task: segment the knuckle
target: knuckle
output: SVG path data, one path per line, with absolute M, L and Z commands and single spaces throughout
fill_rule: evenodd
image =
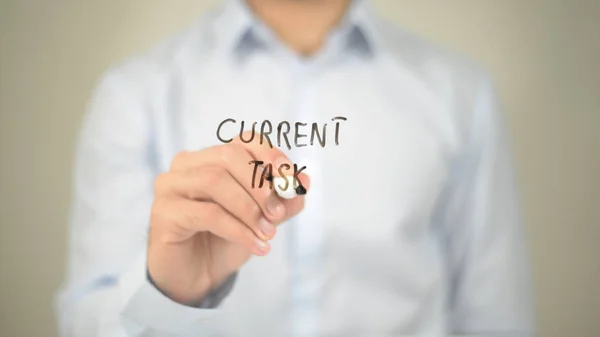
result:
M 162 226 L 166 226 L 172 223 L 171 218 L 167 216 L 169 213 L 169 206 L 170 208 L 169 202 L 165 199 L 156 199 L 152 205 L 151 210 L 151 219 L 155 220 L 150 222 L 153 227 L 158 225 Z
M 187 151 L 181 151 L 175 155 L 172 161 L 171 169 L 175 169 L 181 166 L 187 159 L 189 155 L 189 152 Z
M 216 204 L 212 203 L 205 203 L 198 209 L 198 213 L 194 216 L 204 219 L 208 222 L 206 223 L 212 224 L 216 223 L 221 215 L 221 211 L 220 207 Z
M 253 220 L 257 220 L 261 217 L 262 211 L 261 209 L 256 203 L 252 202 L 248 202 L 244 207 L 244 211 L 246 215 L 247 213 L 248 218 Z M 254 224 L 254 223 L 255 222 L 251 223 Z
M 169 180 L 169 175 L 166 173 L 159 173 L 155 179 L 154 184 L 154 188 L 155 194 L 161 194 L 165 190 Z
M 154 215 L 158 215 L 162 214 L 167 207 L 167 203 L 168 204 L 166 200 L 161 198 L 158 198 L 154 200 L 154 201 L 151 208 L 151 214 Z
M 221 154 L 221 158 L 224 162 L 229 163 L 235 160 L 236 156 L 237 158 L 239 153 L 240 147 L 240 145 L 236 143 L 230 143 L 222 148 Z
M 188 186 L 187 193 L 187 198 L 194 199 L 202 194 L 201 192 L 206 190 L 206 184 L 203 178 L 203 171 L 197 170 L 192 170 L 185 172 L 184 178 Z
M 225 178 L 225 174 L 224 170 L 219 169 L 215 168 L 211 168 L 209 169 L 205 169 L 203 172 L 202 176 L 201 183 L 203 187 L 209 187 L 214 185 L 218 185 Z
M 243 244 L 250 245 L 252 244 L 252 237 L 254 234 L 248 229 L 242 226 L 236 226 L 233 230 L 233 239 Z
M 204 214 L 199 210 L 192 210 L 186 214 L 188 223 L 194 227 L 197 226 L 202 225 L 202 223 L 205 218 Z

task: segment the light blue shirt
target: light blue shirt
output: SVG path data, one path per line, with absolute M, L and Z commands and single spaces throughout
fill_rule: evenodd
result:
M 478 336 L 532 336 L 530 273 L 515 191 L 508 143 L 494 90 L 486 73 L 465 59 L 434 46 L 376 17 L 365 0 L 354 3 L 343 23 L 330 36 L 321 52 L 305 60 L 286 49 L 247 9 L 245 3 L 233 0 L 211 12 L 159 47 L 108 71 L 98 84 L 85 117 L 76 157 L 68 272 L 56 304 L 63 336 L 256 336 L 264 337 L 443 336 L 462 333 Z M 167 169 L 176 153 L 220 144 L 215 133 L 219 124 L 228 117 L 237 120 L 223 127 L 221 134 L 235 136 L 244 120 L 246 128 L 267 119 L 275 125 L 282 121 L 307 123 L 304 134 L 310 134 L 311 123 L 328 124 L 326 147 L 300 140 L 306 147 L 280 148 L 312 178 L 304 212 L 279 227 L 268 257 L 254 257 L 198 308 L 180 305 L 163 296 L 146 278 L 146 247 L 154 177 Z M 333 138 L 336 117 L 340 117 L 338 145 Z

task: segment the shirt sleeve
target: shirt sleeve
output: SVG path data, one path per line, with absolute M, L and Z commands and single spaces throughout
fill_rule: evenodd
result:
M 148 82 L 148 71 L 136 64 L 108 71 L 97 86 L 84 119 L 75 159 L 73 200 L 70 219 L 67 273 L 63 286 L 57 296 L 56 307 L 61 336 L 103 336 L 147 336 L 153 333 L 171 336 L 199 336 L 210 335 L 220 314 L 219 303 L 231 290 L 235 276 L 207 297 L 199 307 L 184 306 L 172 301 L 155 288 L 147 277 L 146 250 L 150 211 L 153 199 L 153 182 L 158 170 L 156 162 L 150 112 L 145 97 L 150 96 L 144 87 Z
M 532 293 L 527 249 L 519 211 L 512 162 L 506 132 L 493 86 L 487 76 L 482 76 L 472 113 L 469 118 L 466 148 L 455 163 L 453 172 L 439 216 L 439 223 L 442 223 L 448 270 L 450 276 L 448 301 L 451 333 L 484 336 L 507 336 L 516 337 L 533 336 Z

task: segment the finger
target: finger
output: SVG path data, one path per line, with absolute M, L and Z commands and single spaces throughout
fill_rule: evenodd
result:
M 294 166 L 280 150 L 273 148 L 265 141 L 261 143 L 260 136 L 252 136 L 251 132 L 247 131 L 241 137 L 237 137 L 232 143 L 214 147 L 197 152 L 184 152 L 179 154 L 173 162 L 172 170 L 183 170 L 204 165 L 223 165 L 240 183 L 257 202 L 268 220 L 275 224 L 280 223 L 297 214 L 304 207 L 304 196 L 299 196 L 290 200 L 279 198 L 274 190 L 272 182 L 264 182 L 264 176 L 261 168 L 254 165 L 250 165 L 252 161 L 259 160 L 267 164 L 272 164 L 271 173 L 276 176 L 285 175 L 294 176 Z M 310 179 L 305 173 L 296 174 L 297 180 L 289 178 L 296 187 L 299 183 L 308 191 L 310 187 Z
M 267 242 L 256 237 L 253 231 L 234 216 L 219 205 L 213 202 L 195 201 L 183 198 L 178 198 L 166 199 L 161 200 L 161 208 L 162 210 L 158 216 L 164 219 L 166 223 L 177 226 L 174 228 L 170 228 L 169 230 L 176 233 L 180 233 L 185 239 L 190 237 L 199 232 L 210 232 L 228 241 L 242 245 L 254 254 L 262 256 L 267 254 L 270 250 L 270 246 Z
M 262 168 L 255 167 L 252 163 L 255 159 L 243 144 L 236 143 L 218 146 L 210 148 L 197 152 L 186 152 L 178 154 L 172 165 L 172 172 L 192 170 L 207 166 L 220 166 L 225 168 L 253 198 L 260 206 L 268 220 L 273 223 L 277 223 L 283 221 L 286 213 L 281 202 L 275 198 L 272 198 L 272 194 L 269 189 L 270 183 L 266 182 L 262 173 Z
M 167 197 L 180 197 L 200 201 L 211 201 L 220 205 L 246 225 L 262 240 L 270 240 L 275 234 L 276 230 L 274 225 L 265 217 L 261 208 L 257 202 L 227 170 L 218 166 L 205 166 L 194 170 L 173 172 L 159 176 L 156 180 L 155 187 L 157 195 L 163 195 Z
M 241 137 L 236 137 L 230 144 L 216 146 L 198 151 L 183 151 L 177 154 L 173 160 L 170 171 L 175 171 L 186 170 L 208 164 L 218 164 L 215 162 L 223 158 L 228 163 L 232 162 L 239 165 L 242 161 L 241 167 L 245 167 L 247 172 L 244 181 L 251 181 L 253 168 L 249 163 L 255 160 L 263 162 L 265 167 L 270 163 L 272 167 L 272 173 L 277 176 L 286 175 L 293 175 L 294 171 L 294 165 L 283 152 L 276 148 L 273 148 L 268 141 L 261 142 L 261 135 L 250 136 L 253 134 L 247 130 Z M 300 173 L 297 178 L 303 186 L 308 190 L 310 182 L 306 174 Z M 243 153 L 242 149 L 248 152 L 248 156 Z M 233 175 L 237 178 L 237 173 Z
M 202 167 L 211 166 L 220 166 L 225 168 L 240 184 L 252 197 L 260 207 L 268 221 L 274 224 L 280 223 L 286 220 L 290 214 L 294 214 L 301 203 L 294 201 L 291 206 L 292 211 L 286 210 L 289 201 L 279 198 L 273 190 L 272 183 L 264 179 L 262 168 L 256 166 L 251 163 L 257 159 L 249 150 L 247 144 L 240 142 L 236 142 L 230 144 L 218 146 L 195 152 L 185 152 L 178 154 L 172 165 L 171 172 L 177 172 L 189 170 L 196 170 Z
M 254 179 L 254 186 L 251 184 L 248 192 L 252 195 L 263 210 L 269 220 L 276 224 L 283 222 L 299 213 L 304 208 L 304 196 L 299 196 L 292 199 L 284 199 L 279 197 L 275 191 L 273 179 L 263 183 L 263 170 L 270 170 L 267 175 L 274 176 L 287 175 L 289 183 L 293 183 L 294 185 L 301 184 L 308 190 L 310 183 L 308 176 L 302 173 L 298 175 L 298 181 L 290 177 L 294 175 L 294 166 L 282 152 L 276 149 L 271 149 L 266 143 L 262 145 L 257 141 L 243 144 L 239 138 L 230 145 L 238 145 L 242 147 L 251 154 L 251 156 L 265 162 L 261 168 L 254 165 L 251 172 L 248 170 L 242 174 L 247 177 L 249 173 Z M 287 165 L 280 169 L 281 165 Z M 286 172 L 286 168 L 292 169 Z M 267 165 L 271 164 L 270 169 Z
M 247 131 L 240 137 L 234 139 L 233 144 L 241 144 L 251 153 L 254 158 L 264 158 L 265 164 L 271 164 L 272 174 L 275 176 L 287 176 L 288 184 L 294 184 L 294 188 L 300 184 L 308 191 L 310 187 L 310 177 L 304 173 L 295 173 L 303 170 L 302 166 L 291 162 L 287 156 L 279 150 L 271 147 L 269 143 L 265 141 L 261 143 L 261 139 L 260 135 L 254 137 L 253 141 L 248 142 L 247 140 L 251 139 L 251 132 Z M 298 214 L 304 208 L 305 200 L 304 195 L 298 196 L 292 199 L 284 199 L 279 197 L 274 190 L 273 182 L 269 182 L 269 186 L 268 203 L 276 205 L 282 205 L 284 214 L 283 218 L 286 220 Z

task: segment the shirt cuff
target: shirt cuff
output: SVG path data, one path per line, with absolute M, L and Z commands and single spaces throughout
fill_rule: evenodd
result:
M 232 275 L 226 282 L 207 296 L 198 307 L 192 307 L 180 304 L 172 300 L 159 291 L 147 277 L 146 253 L 139 257 L 134 265 L 121 279 L 119 285 L 123 302 L 123 309 L 122 314 L 123 324 L 130 335 L 134 336 L 152 330 L 168 334 L 179 335 L 209 336 L 219 333 L 218 325 L 221 315 L 221 310 L 216 308 L 232 289 L 236 278 L 236 274 Z
M 222 301 L 231 291 L 237 277 L 237 273 L 234 273 L 229 277 L 218 287 L 212 290 L 197 304 L 191 307 L 206 309 L 213 309 L 217 307 Z M 155 283 L 150 274 L 147 268 L 146 273 L 149 283 L 162 293 Z
M 209 309 L 213 309 L 217 308 L 220 304 L 229 294 L 233 288 L 234 285 L 237 278 L 237 272 L 227 278 L 221 285 L 210 292 L 207 296 L 196 308 Z

